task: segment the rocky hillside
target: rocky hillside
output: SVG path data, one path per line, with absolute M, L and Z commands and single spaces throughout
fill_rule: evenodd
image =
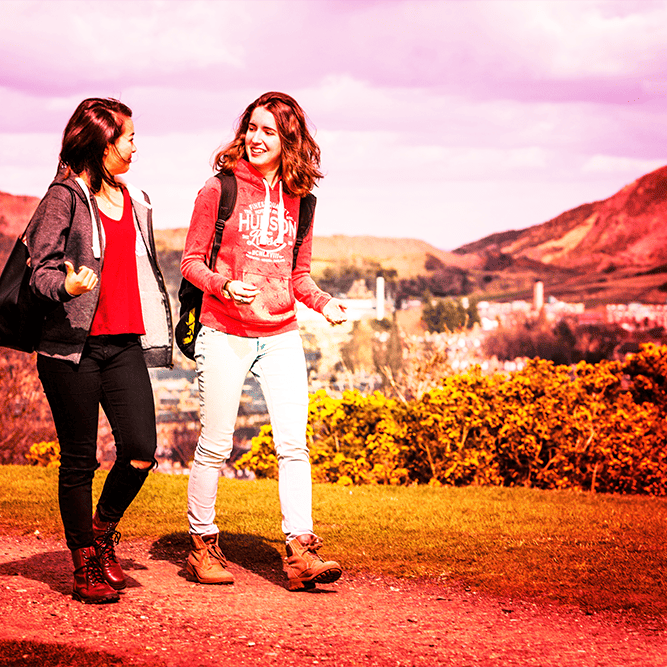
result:
M 0 267 L 4 266 L 4 264 L 15 242 L 17 236 L 23 232 L 34 210 L 39 202 L 38 198 L 26 196 L 17 196 L 2 192 L 0 192 Z
M 16 236 L 24 230 L 39 201 L 37 197 L 11 195 L 0 191 L 0 233 L 9 236 Z
M 663 167 L 640 178 L 606 200 L 586 204 L 566 212 L 548 222 L 521 230 L 495 234 L 457 249 L 455 254 L 482 256 L 499 254 L 510 257 L 515 261 L 521 258 L 580 272 L 610 272 L 616 269 L 650 270 L 667 263 L 667 167 Z

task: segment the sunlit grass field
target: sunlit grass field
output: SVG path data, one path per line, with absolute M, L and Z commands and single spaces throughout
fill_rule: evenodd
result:
M 553 599 L 591 611 L 626 611 L 652 617 L 667 616 L 667 499 L 633 496 L 614 496 L 566 491 L 546 491 L 484 487 L 451 488 L 314 485 L 315 530 L 324 540 L 323 556 L 339 560 L 347 572 L 367 572 L 456 583 L 501 596 Z M 62 536 L 57 500 L 57 469 L 0 465 L 0 532 Z M 229 552 L 234 540 L 266 544 L 282 552 L 278 490 L 276 481 L 239 481 L 221 478 L 217 506 L 219 525 Z M 119 527 L 125 539 L 155 540 L 187 534 L 186 503 L 187 477 L 153 473 Z M 99 494 L 105 473 L 96 476 L 95 493 Z

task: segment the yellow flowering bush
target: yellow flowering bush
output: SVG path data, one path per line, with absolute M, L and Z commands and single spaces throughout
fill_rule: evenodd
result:
M 356 390 L 346 390 L 340 399 L 332 399 L 323 389 L 311 396 L 309 407 L 309 432 L 311 440 L 311 456 L 316 480 L 344 484 L 380 483 L 389 484 L 400 484 L 407 481 L 407 471 L 402 465 L 405 448 L 404 431 L 397 417 L 401 410 L 398 403 L 377 391 L 366 397 Z
M 357 391 L 346 391 L 340 399 L 333 399 L 322 390 L 310 396 L 308 434 L 314 480 L 342 484 L 403 484 L 418 483 L 457 485 L 477 484 L 511 486 L 521 485 L 547 489 L 572 488 L 610 492 L 667 495 L 667 363 L 667 346 L 647 345 L 625 363 L 607 361 L 566 366 L 539 359 L 528 362 L 522 370 L 509 374 L 484 375 L 478 367 L 441 379 L 439 385 L 414 400 L 396 401 L 377 392 L 366 397 Z M 237 465 L 253 469 L 258 476 L 277 476 L 277 462 L 272 444 L 270 427 L 265 426 Z
M 272 430 L 270 425 L 262 426 L 258 435 L 252 439 L 250 450 L 244 454 L 235 462 L 235 466 L 239 469 L 248 469 L 253 471 L 258 478 L 278 478 L 278 462 L 275 454 L 272 436 Z
M 650 343 L 643 346 L 640 352 L 631 356 L 624 369 L 631 381 L 631 388 L 635 399 L 639 402 L 651 402 L 656 404 L 664 411 L 667 407 L 667 354 L 665 354 L 665 347 Z
M 409 444 L 406 461 L 411 481 L 461 485 L 474 483 L 483 484 L 500 484 L 496 463 L 493 459 L 490 445 L 490 432 L 498 422 L 498 417 L 493 408 L 494 387 L 499 382 L 499 376 L 484 376 L 477 367 L 465 373 L 444 378 L 440 386 L 424 394 L 420 399 L 407 404 L 405 410 L 406 445 Z
M 30 462 L 31 465 L 47 467 L 60 467 L 60 447 L 58 441 L 43 442 L 35 443 L 30 447 L 29 451 L 26 455 L 26 459 Z

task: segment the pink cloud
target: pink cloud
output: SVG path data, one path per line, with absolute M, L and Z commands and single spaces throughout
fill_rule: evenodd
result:
M 328 176 L 323 184 L 319 220 L 330 233 L 348 224 L 363 234 L 379 224 L 371 212 L 383 210 L 381 228 L 404 232 L 402 212 L 414 204 L 408 200 L 388 206 L 378 201 L 367 202 L 354 185 L 363 183 L 366 194 L 389 202 L 405 181 L 445 195 L 419 203 L 420 219 L 439 222 L 418 227 L 443 247 L 455 247 L 501 225 L 528 226 L 584 201 L 610 195 L 646 167 L 667 158 L 664 116 L 667 97 L 667 4 L 650 2 L 434 1 L 308 1 L 254 0 L 250 2 L 166 1 L 2 1 L 0 13 L 0 190 L 10 179 L 17 192 L 39 194 L 54 171 L 53 157 L 39 152 L 46 134 L 55 145 L 66 121 L 79 100 L 89 95 L 118 96 L 134 109 L 140 152 L 134 172 L 155 199 L 158 224 L 183 225 L 212 150 L 227 137 L 235 120 L 250 100 L 268 89 L 283 89 L 299 98 L 320 134 Z M 32 174 L 16 161 L 20 145 L 30 146 Z M 479 201 L 466 199 L 469 192 L 485 192 Z M 497 211 L 514 211 L 509 219 Z

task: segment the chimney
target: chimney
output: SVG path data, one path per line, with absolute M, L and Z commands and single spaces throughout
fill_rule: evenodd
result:
M 540 313 L 544 306 L 544 286 L 542 281 L 537 281 L 534 283 L 533 298 L 533 311 Z
M 385 316 L 385 282 L 383 276 L 377 276 L 376 283 L 376 320 L 383 320 Z

